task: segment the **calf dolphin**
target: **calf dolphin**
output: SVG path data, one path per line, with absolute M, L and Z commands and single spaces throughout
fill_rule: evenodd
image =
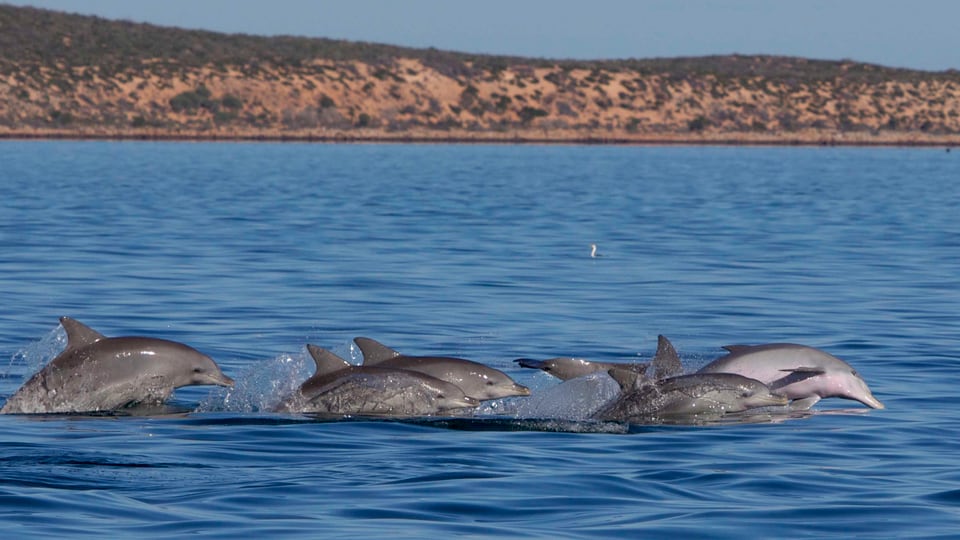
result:
M 358 337 L 353 340 L 360 349 L 363 356 L 363 365 L 414 371 L 435 377 L 454 384 L 461 388 L 465 394 L 480 401 L 515 396 L 526 396 L 531 393 L 527 387 L 518 384 L 503 372 L 480 363 L 464 359 L 447 357 L 411 356 L 404 355 L 370 338 Z
M 774 393 L 762 382 L 739 375 L 726 373 L 682 375 L 651 382 L 628 370 L 612 369 L 609 373 L 621 387 L 621 395 L 594 414 L 593 418 L 606 421 L 623 421 L 633 423 L 655 422 L 670 419 L 713 417 L 759 407 L 785 405 L 788 401 L 786 397 Z
M 700 369 L 697 373 L 735 373 L 759 380 L 793 401 L 790 407 L 794 409 L 807 409 L 823 398 L 838 397 L 858 401 L 872 408 L 883 409 L 884 405 L 873 396 L 866 383 L 852 367 L 842 360 L 821 350 L 806 346 L 787 343 L 775 343 L 763 345 L 731 345 L 723 347 L 729 354 L 714 361 Z
M 599 372 L 608 372 L 612 369 L 623 369 L 630 370 L 640 375 L 645 375 L 650 365 L 654 368 L 654 379 L 661 379 L 682 374 L 683 368 L 676 350 L 665 336 L 659 334 L 657 351 L 653 360 L 650 364 L 644 363 L 622 363 L 589 361 L 577 358 L 561 357 L 541 361 L 524 358 L 514 360 L 522 367 L 542 370 L 562 380 L 568 380 Z
M 296 412 L 335 415 L 387 416 L 398 417 L 432 415 L 450 409 L 476 407 L 480 402 L 468 396 L 456 385 L 421 373 L 397 369 L 352 365 L 328 350 L 312 345 L 306 346 L 316 365 L 316 373 L 306 380 L 293 395 L 286 398 L 275 410 L 282 412 Z
M 224 374 L 211 358 L 188 346 L 177 342 L 147 337 L 119 337 L 109 338 L 69 317 L 61 317 L 60 322 L 67 334 L 67 344 L 64 350 L 33 376 L 6 401 L 0 413 L 66 413 L 111 411 L 139 403 L 163 403 L 176 388 L 189 385 L 211 385 L 231 386 L 234 381 Z

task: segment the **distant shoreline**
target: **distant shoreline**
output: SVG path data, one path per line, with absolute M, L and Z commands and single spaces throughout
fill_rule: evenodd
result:
M 917 147 L 960 146 L 960 71 L 924 72 L 852 62 L 763 55 L 733 55 L 581 62 L 467 54 L 316 38 L 243 36 L 162 27 L 0 4 L 0 139 L 55 139 L 316 142 L 786 146 L 872 146 Z
M 405 143 L 416 144 L 431 143 L 454 144 L 526 144 L 631 145 L 672 146 L 676 145 L 713 146 L 834 146 L 859 147 L 960 147 L 960 136 L 929 135 L 891 136 L 860 134 L 837 136 L 803 134 L 794 136 L 759 136 L 751 134 L 641 134 L 625 136 L 621 134 L 601 135 L 597 134 L 545 136 L 537 136 L 525 133 L 468 134 L 428 133 L 409 134 L 376 132 L 372 133 L 339 132 L 330 134 L 304 133 L 265 133 L 133 132 L 127 131 L 113 132 L 61 130 L 41 131 L 0 131 L 0 140 L 63 140 L 248 142 L 375 143 Z

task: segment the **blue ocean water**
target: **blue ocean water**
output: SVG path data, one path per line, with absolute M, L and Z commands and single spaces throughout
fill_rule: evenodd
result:
M 145 335 L 183 341 L 210 355 L 239 383 L 232 391 L 207 387 L 180 388 L 173 401 L 193 413 L 142 417 L 0 416 L 0 528 L 10 537 L 199 537 L 422 538 L 440 535 L 517 538 L 665 537 L 956 537 L 960 528 L 960 393 L 960 154 L 939 149 L 287 144 L 5 141 L 0 144 L 0 400 L 5 398 L 65 344 L 56 319 L 67 314 L 110 336 Z M 654 354 L 657 333 L 669 336 L 690 370 L 720 355 L 724 344 L 792 341 L 822 348 L 852 363 L 887 409 L 870 410 L 850 401 L 824 400 L 811 416 L 778 422 L 703 426 L 625 426 L 510 418 L 518 400 L 486 405 L 479 420 L 325 422 L 264 410 L 310 373 L 303 345 L 314 343 L 357 361 L 352 337 L 370 336 L 406 353 L 456 355 L 499 367 L 543 397 L 557 387 L 547 374 L 516 368 L 511 358 L 573 355 L 598 360 L 644 360 Z M 592 242 L 603 256 L 590 258 Z

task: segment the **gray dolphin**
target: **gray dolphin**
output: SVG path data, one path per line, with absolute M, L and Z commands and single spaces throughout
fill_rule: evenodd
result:
M 541 370 L 559 379 L 566 381 L 599 372 L 606 372 L 615 368 L 631 370 L 642 375 L 647 371 L 649 363 L 629 363 L 590 361 L 579 358 L 567 357 L 558 357 L 544 360 L 537 360 L 526 358 L 521 358 L 513 360 L 521 367 Z
M 353 340 L 360 349 L 363 356 L 363 365 L 415 371 L 441 379 L 457 385 L 469 396 L 481 401 L 514 396 L 526 396 L 531 393 L 527 387 L 518 384 L 503 372 L 480 363 L 460 358 L 420 356 L 406 356 L 370 338 L 358 337 Z
M 729 354 L 714 361 L 700 369 L 697 373 L 735 373 L 759 380 L 793 401 L 790 407 L 794 409 L 807 409 L 823 398 L 838 397 L 858 401 L 872 408 L 883 409 L 884 405 L 873 396 L 866 383 L 852 367 L 842 360 L 821 350 L 806 346 L 787 343 L 776 343 L 763 345 L 731 345 L 723 347 Z
M 621 395 L 594 414 L 593 418 L 606 421 L 623 421 L 633 423 L 655 422 L 667 419 L 677 420 L 690 418 L 717 417 L 758 407 L 786 405 L 788 401 L 786 397 L 774 393 L 762 382 L 739 375 L 726 373 L 682 375 L 656 381 L 646 380 L 630 370 L 612 369 L 609 373 L 621 387 Z
M 658 348 L 654 358 L 651 363 L 627 363 L 588 361 L 579 358 L 561 357 L 541 361 L 524 358 L 514 360 L 522 367 L 542 370 L 562 380 L 568 380 L 599 372 L 608 372 L 612 369 L 625 369 L 630 370 L 640 375 L 645 375 L 651 365 L 654 370 L 653 378 L 660 379 L 682 374 L 683 370 L 682 364 L 675 349 L 665 336 L 658 335 Z
M 456 385 L 418 372 L 397 369 L 352 365 L 328 350 L 312 345 L 306 346 L 316 365 L 316 373 L 306 380 L 293 395 L 286 398 L 275 410 L 281 412 L 296 412 L 335 415 L 384 416 L 397 417 L 433 415 L 449 409 L 476 407 L 480 402 L 468 396 Z
M 231 386 L 234 381 L 224 374 L 211 358 L 184 344 L 167 340 L 144 337 L 119 337 L 109 338 L 69 317 L 61 317 L 60 322 L 67 334 L 67 344 L 65 349 L 32 377 L 7 400 L 0 413 L 67 413 L 112 411 L 130 405 L 141 403 L 162 403 L 179 387 L 191 385 L 210 385 Z

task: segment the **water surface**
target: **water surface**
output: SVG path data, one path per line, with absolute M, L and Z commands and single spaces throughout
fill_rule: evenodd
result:
M 0 417 L 0 522 L 7 534 L 42 536 L 232 537 L 247 535 L 318 537 L 604 537 L 686 535 L 702 537 L 952 537 L 960 527 L 958 380 L 960 242 L 958 154 L 933 149 L 257 144 L 253 143 L 0 142 L 0 302 L 0 397 L 5 398 L 64 345 L 56 318 L 69 315 L 109 336 L 146 335 L 183 341 L 210 355 L 239 383 L 232 393 L 206 387 L 180 389 L 174 404 L 199 412 L 161 417 Z M 512 358 L 572 355 L 599 360 L 646 360 L 655 350 L 657 333 L 669 336 L 690 370 L 720 355 L 724 344 L 790 341 L 819 347 L 849 361 L 888 409 L 870 412 L 855 402 L 825 399 L 811 416 L 781 422 L 708 426 L 622 426 L 573 421 L 509 420 L 512 402 L 486 405 L 490 421 L 328 422 L 265 412 L 264 407 L 310 374 L 304 343 L 316 343 L 354 361 L 353 336 L 370 336 L 406 353 L 458 355 L 499 367 L 543 396 L 556 385 L 546 374 L 517 369 Z M 603 257 L 589 257 L 593 242 Z

